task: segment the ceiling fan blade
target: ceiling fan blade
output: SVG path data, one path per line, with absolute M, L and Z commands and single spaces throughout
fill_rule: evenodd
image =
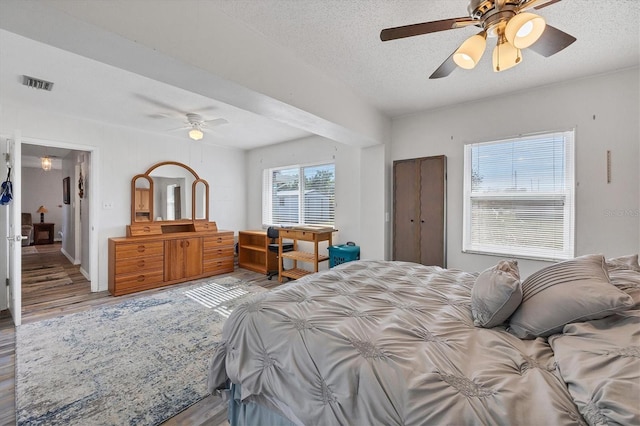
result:
M 138 93 L 134 93 L 135 97 L 145 102 L 160 108 L 166 110 L 174 112 L 180 116 L 184 116 L 184 113 L 173 106 L 166 103 L 150 97 L 143 94 Z M 169 114 L 165 114 L 163 115 L 169 116 Z
M 567 47 L 577 40 L 576 38 L 552 26 L 547 24 L 539 40 L 528 48 L 543 56 L 549 57 Z
M 176 128 L 168 129 L 165 131 L 172 132 L 181 130 L 185 130 L 193 128 L 193 126 L 191 125 L 185 125 L 187 126 L 183 126 Z
M 210 128 L 225 124 L 229 123 L 228 122 L 226 119 L 222 118 L 215 118 L 217 119 L 207 120 L 203 122 L 206 126 L 206 127 Z
M 454 51 L 432 74 L 428 79 L 437 79 L 442 78 L 447 76 L 457 68 L 457 66 L 453 60 Z
M 414 36 L 430 33 L 448 30 L 462 26 L 467 23 L 475 24 L 479 21 L 475 21 L 468 17 L 463 17 L 461 18 L 454 18 L 409 25 L 384 29 L 380 32 L 380 37 L 382 41 L 385 41 Z
M 562 0 L 528 0 L 523 2 L 519 7 L 518 5 L 518 12 L 523 11 L 532 8 L 538 10 L 551 5 Z

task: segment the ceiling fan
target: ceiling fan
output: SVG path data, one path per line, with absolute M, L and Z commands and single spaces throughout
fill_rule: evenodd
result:
M 225 124 L 229 122 L 223 118 L 219 118 L 208 120 L 204 120 L 202 116 L 198 114 L 194 113 L 186 113 L 185 115 L 186 117 L 185 126 L 175 129 L 170 130 L 180 130 L 189 129 L 188 133 L 189 137 L 193 140 L 201 140 L 204 136 L 203 132 L 210 128 Z
M 446 77 L 458 66 L 465 69 L 471 69 L 475 67 L 485 51 L 487 37 L 497 38 L 496 46 L 493 51 L 493 68 L 495 72 L 503 71 L 520 63 L 522 59 L 521 49 L 529 48 L 539 54 L 548 57 L 562 50 L 574 42 L 576 38 L 546 23 L 542 17 L 527 11 L 531 9 L 541 9 L 562 0 L 469 0 L 468 11 L 469 17 L 454 18 L 383 29 L 380 34 L 381 41 L 385 41 L 471 26 L 477 26 L 483 30 L 464 41 L 428 78 L 433 79 Z
M 152 113 L 149 117 L 154 118 L 177 118 L 181 117 L 185 118 L 184 125 L 178 128 L 170 129 L 169 131 L 183 130 L 188 129 L 188 134 L 191 139 L 196 140 L 200 140 L 205 136 L 203 131 L 229 122 L 225 118 L 219 118 L 206 120 L 199 114 L 195 112 L 184 112 L 177 108 L 169 104 L 140 93 L 134 93 L 135 97 L 145 102 L 169 112 Z M 196 111 L 203 112 L 210 111 L 218 108 L 214 106 L 197 109 Z

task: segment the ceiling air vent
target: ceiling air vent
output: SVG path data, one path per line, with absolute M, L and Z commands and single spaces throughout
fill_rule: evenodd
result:
M 51 91 L 54 84 L 55 83 L 47 81 L 24 75 L 23 76 L 23 85 L 33 88 L 42 90 Z

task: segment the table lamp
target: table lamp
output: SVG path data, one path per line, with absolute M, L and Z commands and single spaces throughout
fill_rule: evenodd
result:
M 48 210 L 42 205 L 38 208 L 37 213 L 40 213 L 40 222 L 43 223 L 44 223 L 44 213 L 48 213 Z

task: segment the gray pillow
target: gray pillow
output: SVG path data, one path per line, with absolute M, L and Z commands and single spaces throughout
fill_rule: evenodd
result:
M 471 306 L 475 326 L 489 328 L 503 324 L 516 309 L 521 302 L 522 296 L 518 266 L 516 260 L 502 260 L 496 265 L 482 272 L 477 278 L 472 288 L 471 295 Z
M 638 260 L 638 254 L 630 255 L 613 258 L 607 259 L 607 266 L 609 271 L 614 270 L 630 270 L 640 272 L 640 266 Z
M 633 298 L 610 283 L 605 260 L 602 255 L 587 255 L 546 267 L 528 277 L 522 284 L 523 297 L 522 302 L 509 320 L 509 332 L 523 339 L 531 339 L 541 336 L 547 336 L 561 332 L 565 324 L 602 318 L 614 313 L 628 309 L 634 305 Z
M 615 269 L 613 270 L 609 269 L 609 275 L 611 283 L 619 289 L 630 295 L 634 301 L 634 308 L 640 307 L 640 272 L 630 269 Z

